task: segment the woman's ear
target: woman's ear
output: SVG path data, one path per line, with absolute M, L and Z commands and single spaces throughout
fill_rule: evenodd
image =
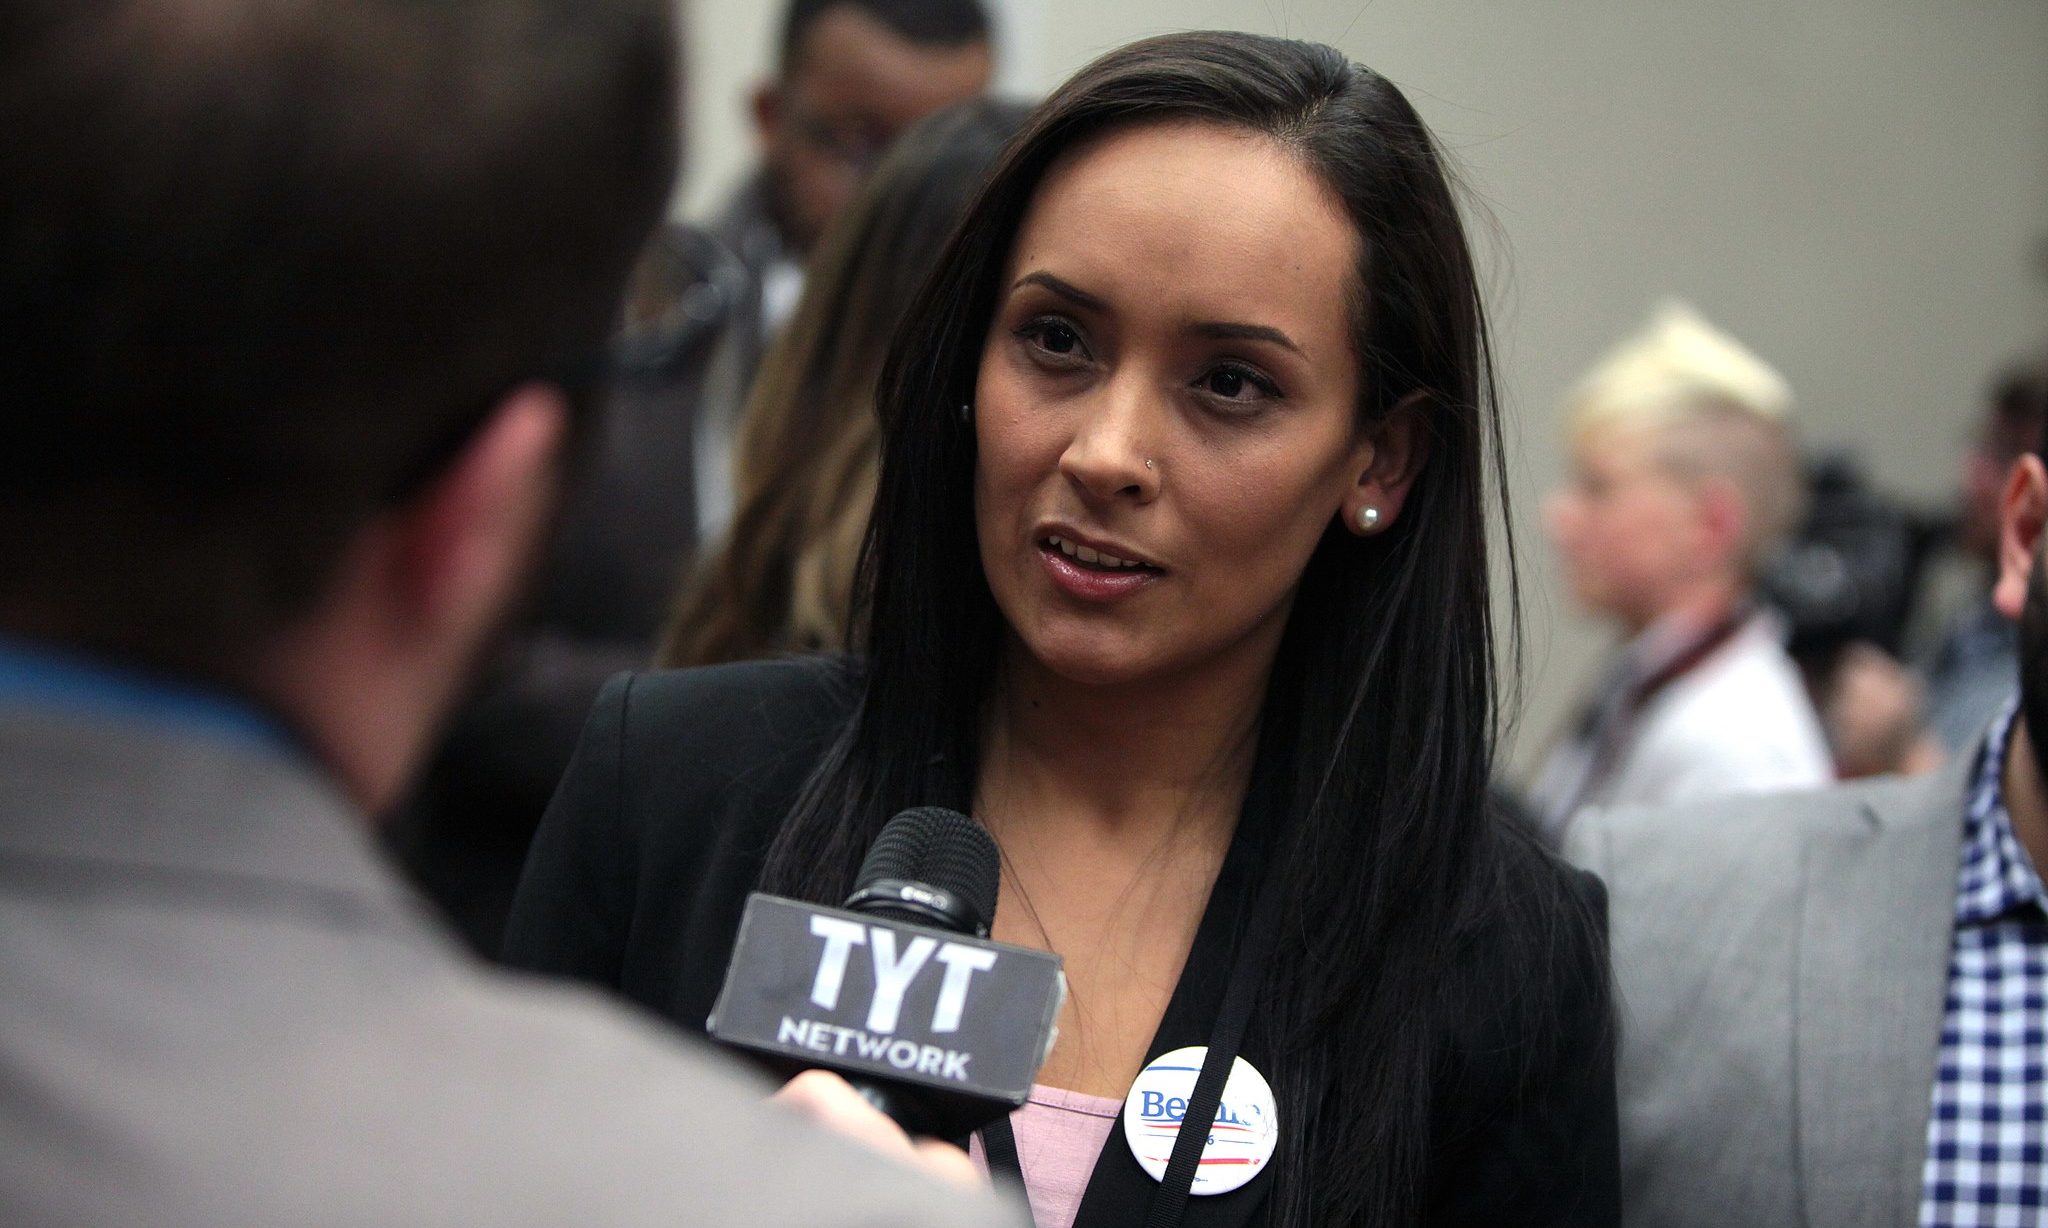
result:
M 1419 389 L 1407 395 L 1361 438 L 1355 449 L 1353 469 L 1355 480 L 1345 495 L 1342 511 L 1346 527 L 1355 534 L 1366 537 L 1384 531 L 1398 517 L 1408 492 L 1428 456 L 1428 428 L 1425 414 L 1432 397 L 1428 391 Z

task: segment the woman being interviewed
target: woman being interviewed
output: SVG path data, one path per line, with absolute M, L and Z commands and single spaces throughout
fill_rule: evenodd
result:
M 1487 805 L 1496 711 L 1485 511 L 1499 450 L 1482 310 L 1457 210 L 1432 138 L 1392 84 L 1325 47 L 1240 34 L 1185 34 L 1132 44 L 1087 67 L 1039 107 L 956 234 L 895 338 L 879 389 L 884 460 L 864 565 L 864 661 L 737 666 L 614 682 L 534 847 L 510 936 L 513 962 L 603 981 L 693 1029 L 706 1018 L 749 887 L 836 904 L 882 824 L 905 807 L 936 803 L 972 813 L 1004 853 L 995 937 L 1062 953 L 1071 989 L 1038 1097 L 1016 1117 L 1016 1146 L 1041 1227 L 1142 1223 L 1154 1184 L 1107 1121 L 1151 1058 L 1211 1042 L 1226 997 L 1250 1004 L 1238 1053 L 1272 1084 L 1281 1141 L 1270 1165 L 1240 1190 L 1187 1202 L 1186 1224 L 1614 1223 L 1618 1213 L 1611 1039 L 1598 885 L 1555 864 Z

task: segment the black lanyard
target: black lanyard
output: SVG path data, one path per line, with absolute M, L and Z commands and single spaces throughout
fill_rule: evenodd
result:
M 1183 1219 L 1201 1157 L 1230 1074 L 1241 1047 L 1256 996 L 1276 944 L 1284 893 L 1279 884 L 1283 857 L 1271 857 L 1232 968 L 1210 1037 L 1207 1051 L 1167 1165 L 1149 1205 L 1144 1228 L 1177 1228 Z M 1007 1115 L 982 1128 L 980 1135 L 991 1175 L 999 1182 L 1013 1184 L 1021 1196 L 1024 1185 L 1013 1132 Z

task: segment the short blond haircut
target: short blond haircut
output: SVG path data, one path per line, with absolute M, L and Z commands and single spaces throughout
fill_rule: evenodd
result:
M 1565 402 L 1574 438 L 1618 428 L 1652 435 L 1654 456 L 1676 476 L 1690 482 L 1717 477 L 1735 489 L 1746 505 L 1748 523 L 1738 562 L 1752 577 L 1799 521 L 1804 509 L 1804 489 L 1790 419 L 1794 401 L 1790 385 L 1773 366 L 1683 302 L 1662 304 L 1646 327 L 1614 348 L 1584 376 Z

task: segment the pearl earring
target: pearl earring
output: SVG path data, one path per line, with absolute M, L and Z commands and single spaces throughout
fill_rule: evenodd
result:
M 959 407 L 959 412 L 960 420 L 963 425 L 972 425 L 972 403 L 963 401 Z
M 1381 512 L 1376 506 L 1366 505 L 1360 508 L 1356 517 L 1358 527 L 1360 532 L 1368 534 L 1375 532 L 1379 527 L 1381 520 Z

